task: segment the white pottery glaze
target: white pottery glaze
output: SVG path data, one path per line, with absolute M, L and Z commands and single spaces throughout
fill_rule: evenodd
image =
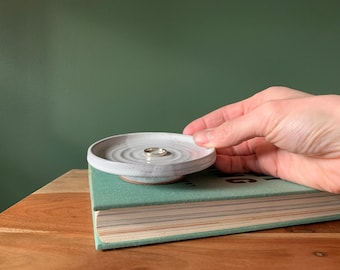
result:
M 106 138 L 99 141 L 90 146 L 87 155 L 88 164 L 95 168 L 108 173 L 119 175 L 125 180 L 136 183 L 152 184 L 156 184 L 172 182 L 178 180 L 184 175 L 200 171 L 212 165 L 215 161 L 216 157 L 215 150 L 201 147 L 194 143 L 192 136 L 174 133 L 154 132 L 146 132 L 144 133 L 134 133 L 118 135 Z M 145 150 L 149 148 L 159 148 L 166 149 L 168 154 L 151 157 L 145 154 Z

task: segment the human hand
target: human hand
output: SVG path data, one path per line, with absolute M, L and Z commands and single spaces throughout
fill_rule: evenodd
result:
M 192 135 L 198 145 L 216 148 L 217 158 L 215 165 L 220 170 L 226 173 L 237 173 L 254 172 L 268 174 L 318 189 L 340 194 L 340 95 L 323 95 L 317 96 L 284 87 L 271 87 L 245 100 L 225 106 L 195 120 L 186 126 L 182 133 Z

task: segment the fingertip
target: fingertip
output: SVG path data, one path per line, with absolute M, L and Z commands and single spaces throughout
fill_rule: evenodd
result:
M 212 138 L 212 134 L 210 129 L 206 129 L 208 130 L 202 130 L 197 132 L 193 134 L 193 138 L 195 143 L 200 146 L 208 148 L 214 148 L 215 146 L 212 141 L 211 138 Z
M 193 135 L 191 130 L 189 126 L 187 126 L 183 129 L 182 133 L 185 135 Z

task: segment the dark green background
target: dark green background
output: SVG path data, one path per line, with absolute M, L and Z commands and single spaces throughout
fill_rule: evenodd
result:
M 181 132 L 186 123 L 197 117 L 225 104 L 244 98 L 271 85 L 284 85 L 318 94 L 331 93 L 340 93 L 340 1 L 332 1 L 126 1 L 0 1 L 0 210 L 4 209 L 31 192 L 72 168 L 86 168 L 86 150 L 91 143 L 104 137 L 128 132 L 153 131 Z

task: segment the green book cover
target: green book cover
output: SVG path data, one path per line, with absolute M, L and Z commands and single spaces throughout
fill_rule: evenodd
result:
M 119 176 L 103 172 L 90 166 L 89 173 L 90 189 L 96 249 L 101 250 L 166 242 L 237 233 L 277 227 L 340 219 L 340 195 L 322 192 L 290 182 L 269 176 L 250 174 L 225 175 L 212 168 L 194 174 L 188 175 L 176 183 L 161 185 L 137 185 L 122 180 Z

